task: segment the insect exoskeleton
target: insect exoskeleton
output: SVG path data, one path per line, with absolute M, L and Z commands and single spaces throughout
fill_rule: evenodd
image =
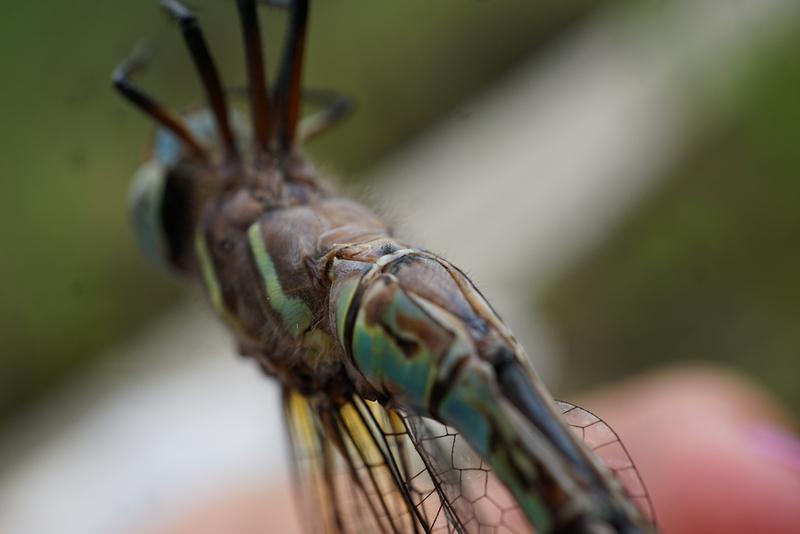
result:
M 335 123 L 345 108 L 340 98 L 327 99 L 330 106 L 300 123 L 301 79 L 308 0 L 289 1 L 289 31 L 276 85 L 267 89 L 255 0 L 238 0 L 248 67 L 249 121 L 228 109 L 227 97 L 195 16 L 177 0 L 161 1 L 181 27 L 210 106 L 179 117 L 154 100 L 130 80 L 144 59 L 138 54 L 116 69 L 113 82 L 123 95 L 158 122 L 151 161 L 143 165 L 135 179 L 132 198 L 138 237 L 148 256 L 202 282 L 213 307 L 234 333 L 240 352 L 255 359 L 267 373 L 281 381 L 302 483 L 312 487 L 321 527 L 327 531 L 368 531 L 405 531 L 511 529 L 526 521 L 540 532 L 641 532 L 649 525 L 618 482 L 583 442 L 588 426 L 603 430 L 610 440 L 601 446 L 622 444 L 603 422 L 571 404 L 556 404 L 531 367 L 520 345 L 467 275 L 439 256 L 396 239 L 387 225 L 369 209 L 322 186 L 314 167 L 303 158 L 299 146 Z M 630 492 L 646 500 L 646 493 L 623 447 L 615 469 L 631 469 L 638 485 Z M 567 425 L 561 412 L 587 416 Z M 484 482 L 470 482 L 472 471 Z M 456 441 L 465 445 L 456 455 Z M 510 494 L 504 509 L 497 506 Z

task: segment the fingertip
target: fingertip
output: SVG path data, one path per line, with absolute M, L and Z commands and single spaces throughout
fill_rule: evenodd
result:
M 617 430 L 634 459 L 651 495 L 661 530 L 665 532 L 785 532 L 800 531 L 800 473 L 792 466 L 799 448 L 782 425 L 789 419 L 766 393 L 741 376 L 707 367 L 694 367 L 655 374 L 603 393 L 587 404 Z
M 239 487 L 221 491 L 198 501 L 164 519 L 158 521 L 156 527 L 146 531 L 152 534 L 219 534 L 224 533 L 257 534 L 272 532 L 279 532 L 289 534 L 301 532 L 291 493 L 288 489 L 288 483 L 281 483 L 273 486 Z
M 714 419 L 712 412 L 705 417 L 696 417 L 679 425 L 657 426 L 651 434 L 655 454 L 642 456 L 642 469 L 649 481 L 655 505 L 662 519 L 664 532 L 800 532 L 800 476 L 779 463 L 772 461 L 754 443 L 750 428 L 736 420 L 721 418 Z

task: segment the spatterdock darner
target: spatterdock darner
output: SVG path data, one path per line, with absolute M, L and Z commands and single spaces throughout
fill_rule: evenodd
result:
M 152 158 L 136 173 L 132 207 L 141 244 L 150 257 L 202 282 L 215 310 L 234 332 L 240 353 L 253 358 L 282 384 L 304 519 L 311 530 L 330 532 L 431 532 L 435 531 L 642 532 L 650 530 L 652 513 L 643 485 L 624 448 L 608 425 L 581 408 L 554 401 L 529 365 L 523 349 L 467 275 L 441 257 L 403 242 L 369 209 L 333 193 L 318 180 L 316 169 L 301 156 L 301 143 L 331 127 L 345 108 L 342 100 L 332 100 L 328 108 L 301 121 L 301 76 L 309 0 L 282 2 L 290 10 L 287 40 L 274 87 L 267 84 L 255 0 L 237 0 L 248 71 L 249 122 L 232 110 L 196 17 L 177 0 L 162 0 L 182 31 L 210 105 L 180 116 L 169 111 L 130 80 L 143 58 L 136 54 L 113 73 L 116 89 L 158 123 Z

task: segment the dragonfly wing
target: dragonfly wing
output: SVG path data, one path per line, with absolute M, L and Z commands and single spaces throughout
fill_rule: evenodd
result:
M 396 434 L 392 416 L 379 405 L 356 398 L 351 402 L 337 405 L 322 401 L 318 402 L 295 392 L 286 392 L 284 399 L 287 423 L 292 447 L 297 485 L 297 500 L 304 526 L 308 532 L 347 533 L 380 532 L 390 533 L 429 532 L 428 524 L 415 507 L 405 481 L 408 477 L 404 462 L 405 439 Z
M 399 533 L 428 531 L 427 524 L 419 513 L 405 483 L 407 475 L 403 455 L 403 438 L 395 434 L 391 415 L 379 403 L 366 401 L 355 396 L 352 401 L 338 408 L 333 433 L 338 449 L 342 451 L 348 477 L 342 479 L 343 487 L 350 484 L 350 491 L 358 496 L 359 509 L 351 511 L 369 518 L 373 528 L 365 530 L 358 529 L 357 532 L 386 532 Z
M 487 464 L 478 457 L 456 431 L 431 419 L 405 413 L 396 409 L 386 409 L 378 403 L 355 398 L 350 408 L 345 408 L 346 419 L 359 419 L 371 434 L 375 444 L 382 452 L 376 463 L 382 468 L 389 467 L 384 473 L 391 475 L 396 485 L 388 493 L 395 498 L 391 503 L 405 529 L 398 532 L 467 533 L 522 533 L 531 531 L 524 515 L 510 494 L 491 472 Z
M 308 532 L 344 533 L 377 532 L 395 533 L 418 532 L 531 532 L 524 515 L 508 491 L 495 477 L 486 463 L 474 452 L 454 429 L 428 418 L 403 413 L 357 397 L 343 405 L 317 404 L 296 392 L 287 392 L 285 399 L 287 422 L 292 444 L 301 517 Z M 650 498 L 629 454 L 615 432 L 601 419 L 584 409 L 566 402 L 556 401 L 567 424 L 603 462 L 646 516 L 654 523 L 654 511 Z
M 653 505 L 642 479 L 637 470 L 627 450 L 617 434 L 607 423 L 589 411 L 564 401 L 556 401 L 566 422 L 583 441 L 602 461 L 609 470 L 621 484 L 630 498 L 634 501 L 645 516 L 651 523 L 655 523 L 655 514 Z
M 459 433 L 450 427 L 428 418 L 411 415 L 403 415 L 404 426 L 424 468 L 408 483 L 412 493 L 424 499 L 424 510 L 427 516 L 435 518 L 432 531 L 439 532 L 464 532 L 523 533 L 532 531 L 524 514 L 510 493 L 496 478 L 486 463 L 471 448 Z
M 287 428 L 290 439 L 293 460 L 296 499 L 304 529 L 309 532 L 341 532 L 339 514 L 336 506 L 334 476 L 338 468 L 335 456 L 331 454 L 330 447 L 316 410 L 307 398 L 293 391 L 285 390 L 284 395 L 284 406 Z
M 308 532 L 353 532 L 419 533 L 480 532 L 514 533 L 530 531 L 524 516 L 509 493 L 494 477 L 487 466 L 455 431 L 430 419 L 409 415 L 357 397 L 340 406 L 318 405 L 308 398 L 293 392 L 285 396 L 286 415 L 293 451 L 301 516 Z

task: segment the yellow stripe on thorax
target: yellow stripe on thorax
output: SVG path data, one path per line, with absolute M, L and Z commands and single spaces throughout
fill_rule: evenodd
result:
M 271 308 L 279 314 L 285 328 L 291 336 L 296 339 L 301 337 L 311 324 L 313 320 L 313 314 L 310 308 L 301 298 L 288 296 L 284 291 L 278 277 L 277 271 L 265 244 L 261 231 L 261 223 L 255 222 L 248 230 L 249 244 L 264 284 L 267 302 Z
M 229 310 L 225 304 L 221 286 L 217 277 L 212 258 L 205 238 L 203 232 L 197 232 L 195 236 L 195 250 L 200 266 L 203 280 L 213 306 L 218 315 L 233 329 L 238 333 L 243 333 L 242 327 L 234 313 Z

